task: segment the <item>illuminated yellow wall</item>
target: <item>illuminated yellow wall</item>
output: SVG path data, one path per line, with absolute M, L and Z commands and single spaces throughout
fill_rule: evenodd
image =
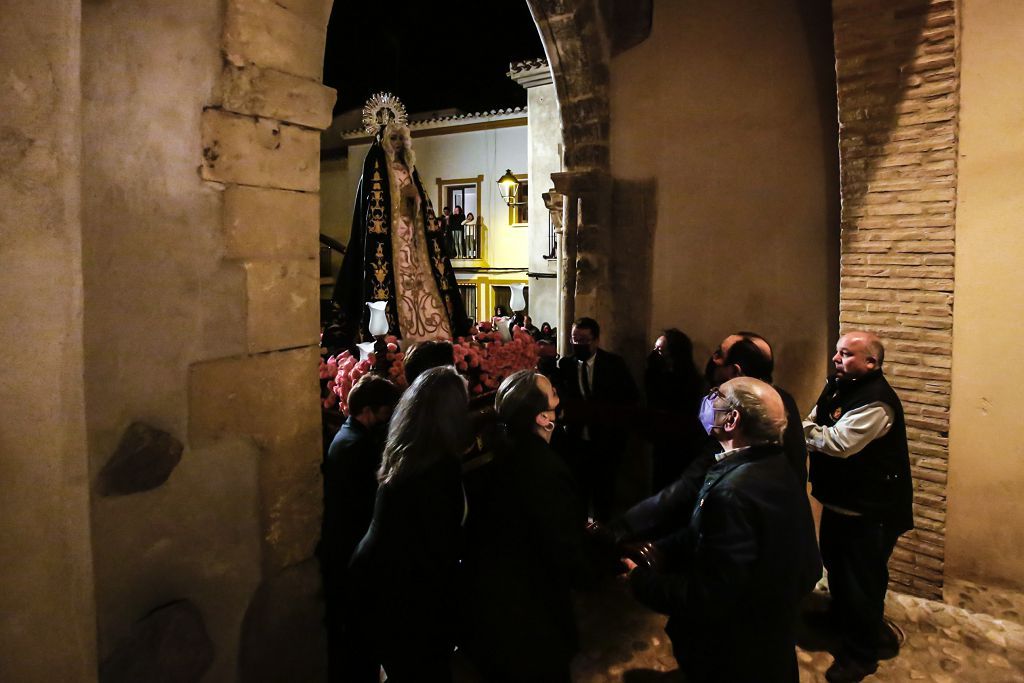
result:
M 1020 433 L 1024 364 L 1020 359 L 1024 302 L 1024 187 L 1024 53 L 1021 49 L 1024 4 L 1017 0 L 962 0 L 962 67 L 953 362 L 953 389 L 951 411 L 946 568 L 947 576 L 1024 586 L 1024 448 Z

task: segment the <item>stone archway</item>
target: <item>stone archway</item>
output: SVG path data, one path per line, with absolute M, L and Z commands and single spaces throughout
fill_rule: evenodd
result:
M 329 126 L 335 94 L 320 83 L 330 0 L 267 3 L 262 0 L 229 0 L 222 39 L 225 63 L 214 103 L 203 112 L 202 178 L 225 187 L 223 215 L 225 258 L 242 264 L 246 278 L 246 357 L 201 363 L 193 368 L 191 439 L 202 441 L 230 432 L 249 435 L 271 452 L 262 480 L 265 569 L 276 571 L 310 555 L 314 539 L 311 523 L 319 512 L 303 500 L 302 490 L 316 477 L 312 460 L 297 453 L 312 444 L 316 410 L 312 402 L 278 431 L 267 426 L 281 421 L 269 415 L 253 415 L 243 421 L 203 417 L 217 406 L 237 400 L 250 407 L 262 404 L 256 396 L 226 398 L 218 388 L 218 374 L 255 372 L 266 379 L 272 371 L 289 382 L 289 388 L 313 395 L 312 383 L 305 391 L 301 373 L 315 360 L 316 307 L 308 286 L 315 277 L 316 236 L 318 232 L 319 131 Z M 553 67 L 565 134 L 565 162 L 571 172 L 606 173 L 608 162 L 607 56 L 599 51 L 603 41 L 589 1 L 572 8 L 544 0 L 529 0 Z
M 202 113 L 202 179 L 223 190 L 223 258 L 244 272 L 246 355 L 194 363 L 189 372 L 189 443 L 196 447 L 236 436 L 253 441 L 260 451 L 259 487 L 263 580 L 249 607 L 243 629 L 240 660 L 242 680 L 271 680 L 275 671 L 296 677 L 296 671 L 318 666 L 308 633 L 320 629 L 312 594 L 319 586 L 312 554 L 320 530 L 320 414 L 314 368 L 317 356 L 317 235 L 319 231 L 319 134 L 330 124 L 335 92 L 321 83 L 327 24 L 332 8 L 332 0 L 228 0 L 221 42 L 224 65 L 212 100 Z M 565 135 L 565 188 L 579 196 L 589 196 L 607 176 L 608 156 L 607 58 L 590 0 L 571 8 L 548 0 L 528 0 L 553 66 Z M 280 396 L 288 397 L 286 411 L 281 409 Z

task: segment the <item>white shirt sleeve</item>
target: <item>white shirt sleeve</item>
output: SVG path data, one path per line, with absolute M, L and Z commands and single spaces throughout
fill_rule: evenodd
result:
M 816 407 L 803 423 L 805 441 L 809 450 L 840 458 L 847 458 L 861 451 L 872 441 L 886 434 L 892 427 L 894 416 L 890 407 L 882 402 L 876 402 L 851 410 L 842 416 L 833 427 L 815 425 Z

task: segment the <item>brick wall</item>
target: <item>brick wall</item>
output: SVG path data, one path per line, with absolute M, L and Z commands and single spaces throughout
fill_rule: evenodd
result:
M 954 237 L 959 69 L 956 39 L 957 16 L 955 0 L 833 0 L 839 112 L 842 203 L 840 321 L 842 330 L 861 328 L 877 331 L 887 343 L 886 374 L 899 394 L 906 412 L 915 490 L 914 510 L 917 528 L 901 538 L 890 564 L 892 586 L 900 591 L 941 599 L 945 528 L 954 273 Z

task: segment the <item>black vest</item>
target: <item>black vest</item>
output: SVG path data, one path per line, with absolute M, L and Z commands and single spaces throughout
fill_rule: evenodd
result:
M 861 451 L 845 459 L 810 451 L 810 477 L 813 495 L 824 504 L 832 505 L 878 519 L 898 533 L 913 528 L 913 492 L 904 414 L 901 402 L 880 371 L 876 371 L 850 382 L 829 381 L 817 402 L 815 423 L 822 426 L 833 427 L 848 411 L 874 403 L 885 403 L 892 411 L 895 422 L 886 434 L 872 441 Z

